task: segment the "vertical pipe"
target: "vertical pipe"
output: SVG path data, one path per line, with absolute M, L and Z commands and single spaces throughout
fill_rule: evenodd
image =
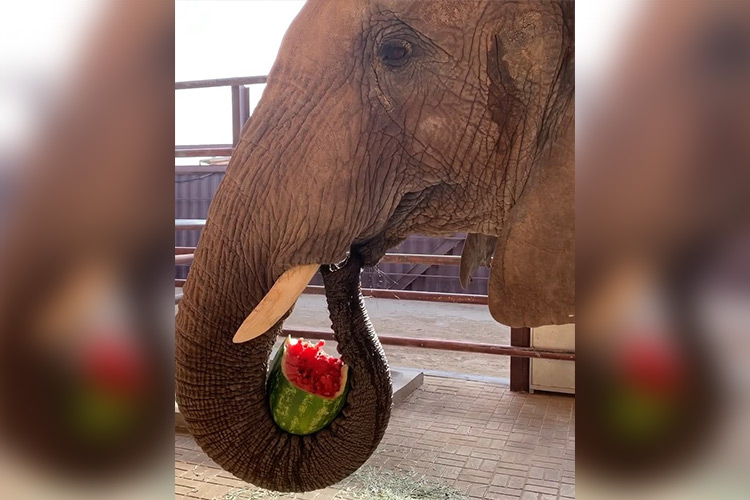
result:
M 239 141 L 242 123 L 241 121 L 240 102 L 240 86 L 238 85 L 231 86 L 232 104 L 232 123 L 233 139 L 232 144 L 236 147 Z
M 250 90 L 249 86 L 244 85 L 239 87 L 239 110 L 240 130 L 240 134 L 243 129 L 246 123 L 250 116 Z

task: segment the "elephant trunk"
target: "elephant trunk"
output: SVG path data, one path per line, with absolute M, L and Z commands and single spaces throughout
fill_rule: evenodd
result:
M 281 491 L 307 491 L 326 487 L 345 478 L 363 464 L 376 448 L 386 428 L 390 413 L 391 399 L 390 375 L 384 354 L 367 316 L 359 287 L 361 260 L 355 251 L 337 271 L 322 269 L 332 324 L 344 362 L 348 364 L 351 384 L 345 407 L 330 426 L 312 435 L 299 436 L 286 433 L 276 426 L 269 409 L 265 387 L 268 362 L 274 342 L 281 329 L 280 321 L 267 332 L 248 342 L 237 344 L 231 340 L 243 320 L 258 303 L 283 268 L 300 262 L 276 262 L 266 255 L 257 262 L 250 255 L 263 254 L 246 249 L 262 237 L 256 235 L 250 240 L 235 228 L 247 227 L 243 217 L 226 208 L 225 203 L 237 203 L 231 177 L 219 191 L 197 250 L 176 320 L 176 398 L 188 428 L 201 448 L 216 462 L 237 477 L 261 487 Z
M 187 426 L 201 448 L 224 469 L 260 487 L 282 491 L 306 491 L 325 487 L 345 478 L 365 462 L 378 445 L 390 415 L 391 395 L 390 376 L 385 357 L 369 322 L 358 288 L 362 259 L 351 246 L 373 240 L 399 201 L 386 190 L 373 190 L 364 185 L 357 168 L 374 152 L 361 148 L 362 131 L 368 129 L 361 115 L 360 86 L 350 84 L 347 68 L 316 64 L 302 33 L 298 36 L 286 37 L 281 52 L 292 55 L 278 59 L 270 73 L 266 89 L 233 154 L 224 179 L 214 197 L 184 290 L 176 323 L 176 397 Z M 322 264 L 330 316 L 344 363 L 349 364 L 350 388 L 343 411 L 327 428 L 308 436 L 289 435 L 275 425 L 269 408 L 265 386 L 269 358 L 285 312 L 276 310 L 250 335 L 237 335 L 242 344 L 232 342 L 240 326 L 250 322 L 249 314 L 263 309 L 264 296 L 274 297 L 279 288 L 272 285 L 293 269 L 305 266 L 307 270 Z M 327 272 L 325 264 L 340 262 L 349 251 L 351 256 L 336 272 Z

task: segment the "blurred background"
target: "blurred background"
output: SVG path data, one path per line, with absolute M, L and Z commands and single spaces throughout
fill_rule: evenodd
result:
M 576 463 L 576 495 L 583 498 L 746 498 L 750 489 L 746 470 L 750 461 L 750 438 L 748 402 L 750 327 L 750 218 L 750 3 L 742 1 L 692 1 L 670 2 L 577 0 L 577 30 L 576 244 L 578 428 Z
M 102 0 L 30 1 L 4 4 L 0 48 L 0 411 L 0 497 L 18 498 L 158 498 L 172 495 L 173 332 L 173 144 L 230 141 L 229 107 L 213 105 L 211 90 L 192 104 L 175 100 L 174 81 L 268 73 L 284 29 L 303 2 L 247 2 L 251 11 L 226 14 L 236 3 Z M 577 0 L 577 181 L 578 399 L 580 403 L 576 494 L 581 498 L 747 498 L 750 444 L 748 387 L 750 383 L 750 80 L 750 4 L 742 0 L 651 2 L 643 0 Z M 234 25 L 208 38 L 232 38 L 236 51 L 218 55 L 209 45 L 193 46 L 174 26 L 175 16 L 183 16 L 179 29 L 201 30 L 200 16 L 223 16 Z M 242 58 L 249 49 L 262 55 Z M 250 96 L 253 107 L 261 92 Z
M 174 110 L 174 7 L 170 1 L 78 0 L 62 2 L 35 1 L 3 3 L 0 43 L 0 319 L 0 498 L 164 498 L 172 495 L 173 371 L 173 266 L 172 161 Z

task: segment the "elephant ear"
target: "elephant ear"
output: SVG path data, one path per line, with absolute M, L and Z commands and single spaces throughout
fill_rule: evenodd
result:
M 465 241 L 461 256 L 460 267 L 460 284 L 465 290 L 473 280 L 472 278 L 476 270 L 481 266 L 490 267 L 493 252 L 497 243 L 497 237 L 474 233 L 469 233 Z
M 490 82 L 489 108 L 493 111 L 493 120 L 502 128 L 506 124 L 508 116 L 520 116 L 529 111 L 522 106 L 524 93 L 518 85 L 531 81 L 548 81 L 553 74 L 552 92 L 546 102 L 533 145 L 525 145 L 533 154 L 527 179 L 518 179 L 511 173 L 511 185 L 505 188 L 511 195 L 512 206 L 503 217 L 492 262 L 489 285 L 489 305 L 491 314 L 498 322 L 513 327 L 532 327 L 573 322 L 575 291 L 574 270 L 574 165 L 575 161 L 574 90 L 575 79 L 574 52 L 574 2 L 561 2 L 562 26 L 558 15 L 520 2 L 516 16 L 502 16 L 502 11 L 508 4 L 504 2 L 491 3 L 498 11 L 499 26 L 488 57 Z M 560 36 L 538 36 L 539 32 L 553 34 L 559 32 Z
M 489 307 L 494 320 L 513 327 L 533 327 L 574 322 L 575 288 L 575 265 L 574 164 L 573 141 L 574 127 L 570 126 L 566 134 L 533 168 L 523 192 L 509 213 L 495 247 L 489 283 Z

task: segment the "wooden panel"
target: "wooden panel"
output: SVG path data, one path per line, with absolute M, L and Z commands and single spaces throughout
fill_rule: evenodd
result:
M 530 366 L 530 390 L 540 390 L 567 393 L 575 393 L 575 365 L 571 363 L 560 362 L 552 360 L 532 360 Z M 571 351 L 575 350 L 575 323 L 565 325 L 550 325 L 531 329 L 531 344 L 533 348 L 550 349 L 560 349 Z

